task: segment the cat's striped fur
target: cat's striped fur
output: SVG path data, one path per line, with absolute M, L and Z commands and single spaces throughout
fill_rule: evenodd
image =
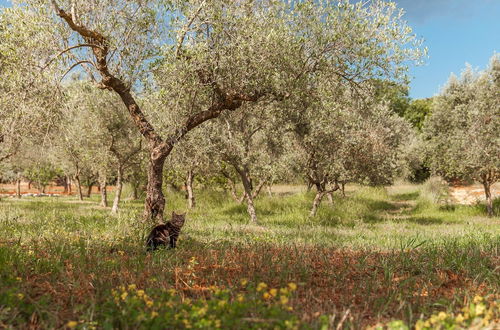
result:
M 172 248 L 176 248 L 176 242 L 179 236 L 181 229 L 185 222 L 185 214 L 177 214 L 174 212 L 172 212 L 172 219 L 168 222 L 164 224 L 154 227 L 148 237 L 146 242 L 147 250 L 149 251 L 157 249 L 159 245 L 169 246 Z

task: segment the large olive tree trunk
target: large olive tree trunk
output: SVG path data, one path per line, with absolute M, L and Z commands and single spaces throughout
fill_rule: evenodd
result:
M 144 213 L 144 218 L 160 223 L 163 222 L 163 215 L 165 207 L 165 198 L 162 190 L 163 184 L 163 169 L 166 157 L 167 156 L 158 157 L 154 157 L 156 154 L 152 154 L 149 161 L 147 174 L 148 176 L 148 181 L 146 189 L 146 195 Z

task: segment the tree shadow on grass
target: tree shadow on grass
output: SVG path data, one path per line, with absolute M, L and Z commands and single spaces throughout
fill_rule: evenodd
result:
M 401 222 L 408 222 L 423 225 L 443 224 L 444 223 L 443 219 L 437 217 L 423 216 L 413 216 L 402 220 Z
M 399 209 L 399 207 L 398 206 L 386 201 L 380 200 L 376 200 L 365 198 L 361 198 L 359 197 L 355 199 L 360 202 L 363 206 L 364 204 L 370 212 L 383 211 L 394 211 Z
M 395 201 L 405 201 L 416 200 L 419 196 L 420 195 L 419 191 L 415 191 L 415 192 L 406 193 L 396 194 L 391 196 L 391 199 Z
M 381 217 L 376 215 L 377 214 L 367 214 L 363 216 L 363 222 L 366 223 L 372 224 L 379 223 L 385 221 L 385 219 Z

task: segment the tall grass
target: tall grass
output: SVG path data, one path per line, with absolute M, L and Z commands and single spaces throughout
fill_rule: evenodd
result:
M 144 238 L 150 228 L 141 222 L 142 206 L 141 201 L 125 201 L 119 215 L 111 216 L 108 209 L 98 207 L 97 195 L 82 203 L 69 198 L 7 199 L 0 202 L 0 325 L 13 328 L 39 327 L 46 328 L 69 326 L 80 327 L 161 328 L 167 326 L 194 326 L 236 328 L 244 323 L 246 328 L 286 327 L 344 327 L 359 328 L 395 318 L 412 325 L 421 317 L 439 311 L 454 311 L 477 295 L 497 300 L 500 287 L 500 237 L 499 218 L 487 218 L 483 209 L 473 206 L 444 207 L 428 198 L 426 187 L 405 185 L 404 189 L 355 187 L 346 197 L 335 195 L 333 203 L 323 202 L 316 218 L 307 215 L 314 195 L 303 192 L 286 195 L 262 196 L 255 202 L 262 226 L 249 225 L 245 206 L 234 202 L 222 192 L 209 190 L 197 191 L 198 208 L 190 212 L 176 250 L 161 250 L 151 254 L 145 251 Z M 166 215 L 173 210 L 186 211 L 186 201 L 182 194 L 168 193 Z M 279 289 L 288 287 L 290 283 L 298 286 L 297 290 L 280 299 Z M 138 290 L 142 290 L 154 302 L 150 303 Z M 259 283 L 265 283 L 268 287 L 258 290 Z

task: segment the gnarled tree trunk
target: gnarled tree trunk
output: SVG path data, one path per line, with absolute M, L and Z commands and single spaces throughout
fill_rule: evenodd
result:
M 67 183 L 67 192 L 68 194 L 72 194 L 72 182 L 70 176 L 68 176 L 66 177 Z
M 482 184 L 483 184 L 486 200 L 486 204 L 488 216 L 491 217 L 493 216 L 493 200 L 491 192 L 491 184 L 489 181 L 485 180 L 483 180 Z
M 134 183 L 133 185 L 132 183 L 132 197 L 131 195 L 132 200 L 137 200 L 139 199 L 138 194 L 138 185 Z
M 90 198 L 91 197 L 92 187 L 93 189 L 93 185 L 91 182 L 87 187 L 87 192 L 86 196 Z
M 78 170 L 75 176 L 75 180 L 77 185 L 78 193 L 78 197 L 80 201 L 83 201 L 83 199 L 82 186 L 81 188 L 80 174 Z
M 113 214 L 117 214 L 119 207 L 119 203 L 120 203 L 123 186 L 123 181 L 122 183 L 123 177 L 123 169 L 120 165 L 118 168 L 117 175 L 117 180 L 115 190 L 115 195 L 113 204 L 111 212 Z
M 99 183 L 101 199 L 100 206 L 104 207 L 108 207 L 107 190 L 107 180 L 106 176 L 101 176 L 99 180 L 100 181 Z
M 187 171 L 186 183 L 186 187 L 188 203 L 188 208 L 192 210 L 195 206 L 195 200 L 193 188 L 194 173 L 192 169 L 191 169 Z
M 272 197 L 273 195 L 272 190 L 272 186 L 271 184 L 267 184 L 267 192 L 269 197 Z
M 16 182 L 16 196 L 17 198 L 21 198 L 21 178 L 19 174 L 18 175 Z
M 312 207 L 310 212 L 310 216 L 314 217 L 316 214 L 321 202 L 325 195 L 330 195 L 334 192 L 340 188 L 338 184 L 336 182 L 333 188 L 328 190 L 326 188 L 326 183 L 318 183 L 314 185 L 316 185 L 317 191 L 315 198 L 314 198 Z M 333 204 L 333 200 L 332 198 L 332 202 Z
M 254 204 L 253 189 L 252 182 L 248 170 L 243 167 L 241 168 L 238 166 L 233 164 L 233 165 L 240 176 L 243 184 L 244 189 L 244 193 L 245 199 L 247 203 L 247 211 L 250 217 L 250 222 L 253 224 L 259 224 Z
M 322 191 L 317 191 L 317 192 L 313 201 L 313 204 L 310 212 L 310 216 L 314 217 L 315 216 L 323 198 L 326 193 L 325 191 L 321 190 Z
M 147 172 L 148 176 L 148 182 L 146 190 L 146 195 L 144 213 L 144 218 L 158 223 L 163 223 L 163 215 L 165 207 L 165 198 L 162 190 L 163 180 L 163 169 L 166 157 L 167 156 L 160 156 L 154 153 L 151 153 Z

